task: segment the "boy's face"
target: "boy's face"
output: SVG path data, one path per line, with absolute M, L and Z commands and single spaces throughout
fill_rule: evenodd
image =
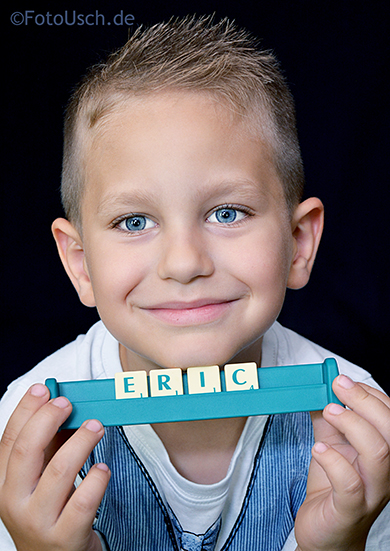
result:
M 125 370 L 165 367 L 222 364 L 234 359 L 260 362 L 261 337 L 276 319 L 283 302 L 294 249 L 291 227 L 282 188 L 265 145 L 246 131 L 245 126 L 225 108 L 200 93 L 158 94 L 129 104 L 106 121 L 95 137 L 87 157 L 85 192 L 82 209 L 84 264 L 92 284 L 93 296 L 103 322 L 121 344 L 121 360 Z

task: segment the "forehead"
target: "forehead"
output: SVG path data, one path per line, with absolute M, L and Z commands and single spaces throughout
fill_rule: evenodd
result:
M 90 132 L 85 157 L 86 173 L 86 195 L 99 195 L 102 201 L 107 193 L 122 193 L 125 186 L 137 182 L 138 188 L 160 194 L 174 185 L 190 184 L 192 190 L 201 190 L 229 182 L 242 183 L 247 180 L 254 181 L 260 186 L 271 183 L 279 195 L 281 185 L 272 158 L 272 150 L 265 138 L 266 132 L 254 132 L 253 116 L 238 113 L 226 104 L 202 93 L 172 92 L 137 98 L 131 98 L 101 119 Z

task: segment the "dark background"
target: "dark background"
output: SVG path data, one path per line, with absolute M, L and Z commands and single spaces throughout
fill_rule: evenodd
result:
M 125 42 L 129 31 L 125 25 L 37 25 L 32 18 L 27 24 L 13 25 L 10 19 L 12 13 L 33 10 L 35 14 L 58 14 L 95 14 L 96 10 L 108 21 L 121 12 L 134 15 L 134 26 L 158 22 L 173 15 L 216 13 L 217 18 L 227 15 L 262 39 L 263 46 L 274 50 L 282 63 L 297 104 L 298 125 L 307 179 L 306 196 L 317 195 L 324 201 L 326 213 L 325 233 L 311 281 L 305 289 L 288 293 L 281 321 L 294 330 L 369 370 L 383 387 L 390 393 L 390 360 L 387 356 L 390 337 L 389 305 L 389 155 L 389 10 L 387 1 L 315 1 L 311 0 L 239 2 L 152 2 L 128 1 L 96 2 L 29 2 L 13 3 L 15 8 L 3 9 L 3 41 L 2 62 L 4 98 L 3 102 L 2 225 L 1 273 L 2 310 L 1 395 L 9 382 L 32 367 L 39 361 L 89 328 L 97 318 L 96 312 L 81 305 L 59 261 L 50 230 L 51 221 L 62 214 L 59 196 L 63 111 L 72 88 L 88 67 Z

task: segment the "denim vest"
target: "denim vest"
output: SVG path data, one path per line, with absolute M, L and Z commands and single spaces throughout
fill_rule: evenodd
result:
M 227 540 L 223 542 L 222 551 L 280 551 L 293 527 L 297 512 L 305 497 L 307 477 L 313 443 L 313 432 L 309 413 L 295 413 L 271 416 L 268 421 L 254 461 L 252 473 L 241 509 Z M 84 469 L 85 473 L 93 463 L 104 462 L 109 465 L 112 475 L 108 488 L 102 501 L 94 527 L 104 538 L 110 551 L 213 551 L 221 525 L 221 517 L 204 534 L 198 535 L 183 531 L 178 520 L 170 509 L 166 507 L 154 483 L 145 467 L 130 445 L 121 427 L 108 427 L 104 437 L 94 450 Z

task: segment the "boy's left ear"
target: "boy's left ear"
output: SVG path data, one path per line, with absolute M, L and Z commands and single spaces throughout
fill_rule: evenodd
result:
M 299 289 L 305 286 L 309 279 L 319 245 L 323 229 L 324 219 L 324 208 L 322 202 L 317 198 L 310 198 L 299 204 L 294 213 L 292 220 L 292 232 L 294 243 L 294 251 L 293 258 L 287 283 L 287 287 L 291 289 Z

